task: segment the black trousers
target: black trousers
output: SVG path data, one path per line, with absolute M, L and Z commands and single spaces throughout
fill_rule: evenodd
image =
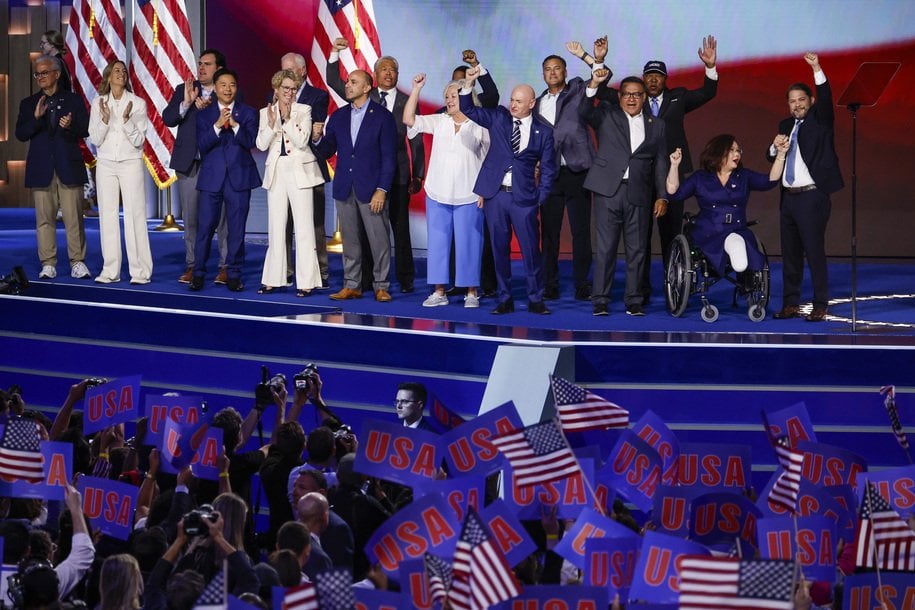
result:
M 549 196 L 540 209 L 545 288 L 559 288 L 559 273 L 558 262 L 560 250 L 560 238 L 564 212 L 567 211 L 572 241 L 572 257 L 573 279 L 576 288 L 588 284 L 588 276 L 592 260 L 591 227 L 591 193 L 583 187 L 588 171 L 574 172 L 565 166 L 561 167 Z

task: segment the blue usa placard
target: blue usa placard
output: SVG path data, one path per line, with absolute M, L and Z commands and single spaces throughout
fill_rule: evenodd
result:
M 424 430 L 407 428 L 400 423 L 389 422 L 377 420 L 364 420 L 359 438 L 359 442 L 354 467 L 357 472 L 370 476 L 411 486 L 415 483 L 433 479 L 441 461 L 438 435 Z
M 709 551 L 703 546 L 697 543 L 649 530 L 644 535 L 629 595 L 630 602 L 644 602 L 664 604 L 679 604 L 679 574 L 676 561 L 680 556 L 689 554 L 710 555 Z
M 509 505 L 502 500 L 497 499 L 480 511 L 479 516 L 486 525 L 492 535 L 496 545 L 504 555 L 510 566 L 515 566 L 526 557 L 536 551 L 536 545 L 530 537 L 523 525 L 519 517 Z
M 553 550 L 559 555 L 580 569 L 584 569 L 586 556 L 586 542 L 591 539 L 606 538 L 617 538 L 638 537 L 637 533 L 593 509 L 588 508 L 582 511 L 572 527 L 564 533 L 562 538 Z
M 605 588 L 608 593 L 608 599 L 612 600 L 617 594 L 623 602 L 628 598 L 633 576 L 642 542 L 640 537 L 636 536 L 620 538 L 598 538 L 585 541 L 585 567 L 583 571 L 583 584 Z
M 522 427 L 522 422 L 512 402 L 510 401 L 500 406 L 458 426 L 441 437 L 441 446 L 444 458 L 447 464 L 449 476 L 457 477 L 464 476 L 487 476 L 501 469 L 505 461 L 503 455 L 490 441 L 493 437 L 509 433 Z
M 170 419 L 179 424 L 187 424 L 196 425 L 206 418 L 202 410 L 202 397 L 190 395 L 170 396 L 146 395 L 144 412 L 147 419 L 147 433 L 144 439 L 144 444 L 157 447 L 161 445 L 166 421 Z
M 441 495 L 429 494 L 415 500 L 398 511 L 381 525 L 370 538 L 365 547 L 366 555 L 372 563 L 379 563 L 383 569 L 389 573 L 395 572 L 402 561 L 422 558 L 427 551 L 447 558 L 452 555 L 461 529 L 460 524 L 454 518 L 454 513 Z
M 133 527 L 133 518 L 139 489 L 135 486 L 106 479 L 88 476 L 81 476 L 77 483 L 77 488 L 82 495 L 84 514 L 88 517 L 93 528 L 98 528 L 104 534 L 126 541 Z
M 140 401 L 141 375 L 135 375 L 112 380 L 104 384 L 88 389 L 84 399 L 84 413 L 83 430 L 86 435 L 120 423 L 132 422 L 141 417 L 140 408 Z
M 63 500 L 65 487 L 73 477 L 73 445 L 68 442 L 43 441 L 39 443 L 44 462 L 45 480 L 34 484 L 22 480 L 10 482 L 0 480 L 0 496 L 7 497 L 33 498 L 53 500 Z M 0 439 L 4 428 L 0 425 Z

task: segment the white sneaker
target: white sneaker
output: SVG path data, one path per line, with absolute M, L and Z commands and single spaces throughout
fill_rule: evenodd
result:
M 52 279 L 56 278 L 57 274 L 56 267 L 49 265 L 43 265 L 41 271 L 39 275 L 39 279 Z
M 132 285 L 142 285 L 149 284 L 152 280 L 148 278 L 136 277 L 135 278 L 131 278 L 130 283 Z
M 421 304 L 425 307 L 445 306 L 449 304 L 448 296 L 434 292 Z
M 87 279 L 91 277 L 90 271 L 84 263 L 81 261 L 73 264 L 71 268 L 71 277 L 77 279 Z
M 464 308 L 479 308 L 480 304 L 479 296 L 468 294 L 464 298 Z
M 118 282 L 120 281 L 120 278 L 111 278 L 101 275 L 96 277 L 94 281 L 101 284 L 108 284 Z

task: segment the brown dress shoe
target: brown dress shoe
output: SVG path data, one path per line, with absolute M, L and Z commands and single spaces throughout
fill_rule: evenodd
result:
M 814 308 L 810 314 L 805 317 L 805 321 L 810 322 L 821 322 L 825 320 L 827 315 L 827 308 Z
M 179 282 L 185 284 L 190 284 L 193 277 L 193 266 L 188 266 L 185 271 L 178 279 Z
M 362 299 L 362 292 L 358 290 L 353 289 L 345 287 L 338 292 L 332 294 L 328 297 L 333 300 L 341 300 Z
M 786 319 L 800 317 L 800 311 L 798 306 L 784 306 L 780 311 L 776 312 L 773 316 L 774 319 Z
M 375 300 L 379 302 L 388 302 L 392 301 L 392 298 L 388 291 L 384 289 L 380 289 L 375 291 Z
M 214 281 L 215 284 L 219 284 L 226 285 L 228 280 L 227 275 L 227 271 L 225 267 L 221 267 L 219 270 L 217 275 Z

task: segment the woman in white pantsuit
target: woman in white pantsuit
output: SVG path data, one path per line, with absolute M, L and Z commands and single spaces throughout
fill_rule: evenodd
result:
M 108 64 L 103 73 L 98 95 L 91 103 L 89 138 L 97 148 L 96 182 L 103 267 L 95 281 L 99 283 L 119 282 L 122 263 L 119 215 L 119 203 L 123 202 L 124 234 L 131 284 L 145 284 L 150 282 L 153 266 L 147 227 L 145 187 L 145 170 L 142 156 L 148 122 L 146 103 L 131 92 L 126 66 L 122 61 L 116 60 Z
M 322 284 L 317 256 L 313 220 L 313 188 L 323 180 L 316 158 L 309 146 L 312 128 L 311 107 L 294 101 L 302 80 L 296 73 L 290 70 L 282 70 L 274 74 L 271 82 L 275 93 L 274 102 L 261 110 L 256 146 L 263 151 L 269 151 L 266 162 L 263 186 L 268 192 L 268 245 L 259 294 L 269 294 L 286 284 L 287 270 L 285 235 L 289 207 L 292 209 L 295 239 L 295 268 L 296 296 L 303 297 Z

